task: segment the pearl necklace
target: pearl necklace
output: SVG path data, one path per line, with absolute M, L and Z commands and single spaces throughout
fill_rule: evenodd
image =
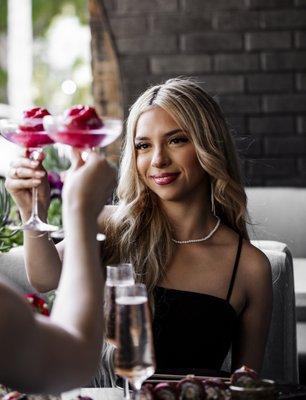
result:
M 216 215 L 217 222 L 213 229 L 204 237 L 198 239 L 184 240 L 180 241 L 173 238 L 171 239 L 174 243 L 179 244 L 183 244 L 196 243 L 208 240 L 216 231 L 219 227 L 220 223 L 221 222 L 219 217 L 217 216 Z

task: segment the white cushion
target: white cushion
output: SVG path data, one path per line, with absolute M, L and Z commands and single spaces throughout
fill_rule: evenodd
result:
M 279 241 L 286 243 L 291 252 L 294 257 L 306 257 L 306 188 L 282 188 L 260 187 L 246 188 L 246 192 L 248 197 L 248 208 L 251 220 L 253 225 L 248 228 L 251 239 Z

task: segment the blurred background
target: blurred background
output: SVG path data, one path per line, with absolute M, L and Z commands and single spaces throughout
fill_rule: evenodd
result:
M 245 180 L 251 207 L 256 197 L 256 208 L 262 211 L 262 221 L 271 221 L 275 230 L 258 238 L 283 241 L 290 246 L 294 259 L 295 289 L 297 303 L 298 339 L 301 378 L 306 382 L 306 128 L 306 0 L 43 0 L 0 0 L 0 118 L 19 115 L 24 109 L 34 105 L 46 107 L 55 114 L 76 103 L 95 104 L 100 114 L 125 118 L 132 103 L 147 87 L 175 76 L 192 76 L 220 103 L 235 138 L 242 160 L 242 168 Z M 50 149 L 45 165 L 52 175 L 55 197 L 49 212 L 50 221 L 61 226 L 60 208 L 61 172 L 70 164 L 58 150 Z M 0 138 L 0 175 L 5 176 L 10 161 L 18 151 L 17 147 Z M 116 158 L 120 151 L 120 140 L 109 147 L 108 153 Z M 6 249 L 16 244 L 5 242 Z
M 139 94 L 149 85 L 161 82 L 167 78 L 180 75 L 196 77 L 201 83 L 220 103 L 234 132 L 243 160 L 243 168 L 247 186 L 306 186 L 306 0 L 87 0 L 1 0 L 0 29 L 0 116 L 20 112 L 31 104 L 46 106 L 52 112 L 58 112 L 75 103 L 94 103 L 102 114 L 126 116 L 128 108 Z

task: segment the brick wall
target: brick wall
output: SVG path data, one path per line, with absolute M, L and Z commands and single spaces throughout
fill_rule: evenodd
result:
M 120 72 L 116 78 L 121 80 L 122 99 L 121 105 L 126 115 L 129 106 L 147 86 L 178 75 L 195 76 L 210 93 L 220 102 L 231 126 L 235 130 L 238 146 L 244 158 L 243 167 L 248 185 L 285 186 L 306 186 L 306 0 L 88 0 L 103 10 L 102 14 L 91 11 L 91 21 L 93 40 L 93 51 L 94 93 L 104 93 L 103 99 L 107 101 L 107 85 L 96 79 L 103 69 L 97 55 L 105 53 L 105 41 L 101 32 L 108 31 Z

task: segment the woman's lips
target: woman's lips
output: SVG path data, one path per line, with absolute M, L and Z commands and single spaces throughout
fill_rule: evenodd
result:
M 171 183 L 176 180 L 179 175 L 179 173 L 171 173 L 167 174 L 165 173 L 163 174 L 151 176 L 154 181 L 157 185 L 167 185 Z

